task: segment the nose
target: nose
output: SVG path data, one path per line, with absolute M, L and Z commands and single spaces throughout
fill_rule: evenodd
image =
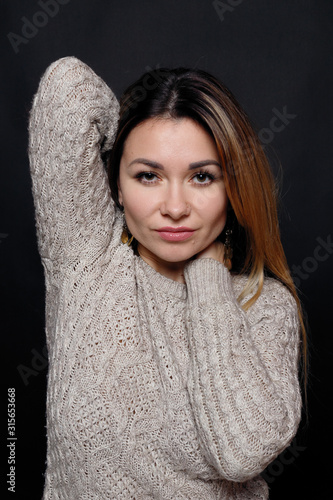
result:
M 160 206 L 160 211 L 162 215 L 169 215 L 172 219 L 177 220 L 184 216 L 189 215 L 191 211 L 190 204 L 187 202 L 186 197 L 181 186 L 172 186 L 166 191 L 165 196 Z

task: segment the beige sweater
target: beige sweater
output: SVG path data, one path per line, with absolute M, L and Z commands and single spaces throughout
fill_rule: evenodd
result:
M 267 485 L 258 474 L 291 442 L 299 424 L 301 404 L 298 379 L 299 328 L 295 301 L 285 287 L 275 280 L 266 279 L 261 297 L 246 314 L 235 299 L 244 285 L 244 277 L 231 276 L 224 266 L 212 259 L 193 260 L 185 269 L 186 284 L 175 282 L 158 273 L 121 242 L 122 218 L 111 200 L 106 173 L 100 155 L 101 151 L 111 147 L 117 123 L 118 104 L 110 89 L 91 69 L 71 56 L 55 62 L 46 71 L 34 100 L 30 124 L 30 156 L 39 246 L 46 279 L 46 330 L 49 359 L 47 407 L 47 435 L 48 441 L 45 500 L 177 499 L 268 499 Z

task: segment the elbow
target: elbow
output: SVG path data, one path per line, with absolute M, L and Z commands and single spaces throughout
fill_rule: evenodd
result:
M 239 456 L 225 457 L 223 462 L 215 465 L 221 478 L 228 481 L 236 483 L 243 483 L 248 481 L 261 474 L 269 465 L 283 450 L 278 451 L 271 449 L 266 452 L 246 456 L 244 453 L 239 453 Z M 288 446 L 289 442 L 285 447 L 286 448 Z
M 220 477 L 228 481 L 236 483 L 242 483 L 252 479 L 262 473 L 269 464 L 277 456 L 270 453 L 265 454 L 265 452 L 259 453 L 257 449 L 256 453 L 245 453 L 244 450 L 239 449 L 238 451 L 235 451 L 233 455 L 228 456 L 224 455 L 224 460 L 217 464 L 216 464 Z
M 296 434 L 300 420 L 300 411 L 291 416 L 289 415 L 288 421 L 283 428 L 277 429 L 275 433 L 269 432 L 264 434 L 261 432 L 243 438 L 234 439 L 233 445 L 228 448 L 229 454 L 225 449 L 223 454 L 221 453 L 219 458 L 215 455 L 215 467 L 222 478 L 233 482 L 240 483 L 245 482 L 261 474 L 278 455 L 285 452 L 295 442 L 294 438 Z

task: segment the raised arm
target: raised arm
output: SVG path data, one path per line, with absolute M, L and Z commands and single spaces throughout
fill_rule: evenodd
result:
M 230 274 L 223 265 L 212 259 L 199 259 L 190 263 L 184 271 L 188 290 L 188 307 L 187 324 L 191 356 L 188 389 L 198 431 L 207 460 L 225 479 L 237 482 L 245 481 L 258 474 L 289 444 L 296 432 L 300 420 L 301 402 L 298 380 L 299 327 L 296 304 L 288 290 L 275 280 L 268 280 L 260 297 L 246 314 L 236 301 Z
M 67 57 L 54 62 L 46 71 L 42 78 L 32 106 L 29 128 L 29 155 L 36 215 L 36 222 L 40 254 L 43 259 L 62 260 L 69 256 L 77 256 L 87 251 L 98 251 L 109 243 L 112 231 L 114 211 L 105 170 L 100 153 L 111 148 L 118 121 L 118 103 L 111 90 L 89 67 L 74 57 Z

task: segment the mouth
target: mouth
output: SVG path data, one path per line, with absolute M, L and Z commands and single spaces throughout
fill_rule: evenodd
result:
M 157 230 L 162 239 L 173 242 L 182 241 L 186 240 L 192 236 L 195 231 L 195 230 L 187 227 L 181 226 L 177 227 L 163 227 Z

